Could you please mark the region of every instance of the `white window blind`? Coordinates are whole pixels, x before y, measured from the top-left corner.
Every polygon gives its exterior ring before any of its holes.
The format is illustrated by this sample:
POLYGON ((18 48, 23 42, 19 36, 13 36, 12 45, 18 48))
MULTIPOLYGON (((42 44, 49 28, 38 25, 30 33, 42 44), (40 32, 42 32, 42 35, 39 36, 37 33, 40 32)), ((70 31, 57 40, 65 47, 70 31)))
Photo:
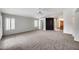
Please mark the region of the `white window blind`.
POLYGON ((15 30, 15 20, 16 19, 12 18, 7 17, 5 20, 6 30, 15 30))
POLYGON ((11 18, 11 29, 14 30, 15 28, 15 19, 13 18, 11 18))
POLYGON ((38 20, 34 20, 34 27, 37 27, 38 25, 38 20))
POLYGON ((10 18, 6 18, 5 23, 6 26, 6 30, 10 30, 10 18))

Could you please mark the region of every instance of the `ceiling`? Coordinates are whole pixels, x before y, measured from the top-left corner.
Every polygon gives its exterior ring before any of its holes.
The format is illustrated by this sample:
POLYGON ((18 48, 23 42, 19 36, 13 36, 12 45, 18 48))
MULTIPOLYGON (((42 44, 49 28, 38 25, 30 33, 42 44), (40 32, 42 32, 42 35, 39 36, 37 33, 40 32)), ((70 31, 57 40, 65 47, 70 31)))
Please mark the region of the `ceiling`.
MULTIPOLYGON (((70 9, 68 8, 1 8, 1 10, 0 8, 1 12, 10 14, 22 16, 31 17, 37 18, 44 17, 58 17, 63 15, 64 10, 70 9)), ((70 8, 73 10, 75 8, 70 8)))

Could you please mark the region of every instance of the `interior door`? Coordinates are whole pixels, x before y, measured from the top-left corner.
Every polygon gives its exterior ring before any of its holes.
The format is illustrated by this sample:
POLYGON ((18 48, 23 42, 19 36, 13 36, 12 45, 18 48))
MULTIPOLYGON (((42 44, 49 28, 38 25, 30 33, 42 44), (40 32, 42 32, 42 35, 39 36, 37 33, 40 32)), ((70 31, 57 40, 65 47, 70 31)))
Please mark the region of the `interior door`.
POLYGON ((46 18, 46 30, 54 30, 54 18, 46 18))

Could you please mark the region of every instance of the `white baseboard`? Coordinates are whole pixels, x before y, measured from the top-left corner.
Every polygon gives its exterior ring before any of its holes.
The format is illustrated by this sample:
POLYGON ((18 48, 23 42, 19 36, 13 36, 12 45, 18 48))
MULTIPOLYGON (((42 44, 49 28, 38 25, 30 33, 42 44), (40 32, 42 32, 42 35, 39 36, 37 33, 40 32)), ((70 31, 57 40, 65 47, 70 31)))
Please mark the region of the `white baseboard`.
POLYGON ((75 41, 79 42, 79 38, 75 37, 74 40, 75 41))

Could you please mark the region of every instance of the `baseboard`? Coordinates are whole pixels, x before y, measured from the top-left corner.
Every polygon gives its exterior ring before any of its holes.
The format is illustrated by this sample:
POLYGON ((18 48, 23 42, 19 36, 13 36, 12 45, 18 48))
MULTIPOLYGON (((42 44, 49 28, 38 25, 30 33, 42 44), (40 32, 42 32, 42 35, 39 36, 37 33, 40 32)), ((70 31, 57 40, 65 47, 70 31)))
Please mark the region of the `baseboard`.
POLYGON ((37 29, 35 30, 28 31, 17 33, 6 35, 1 36, 3 37, 15 35, 26 33, 31 32, 39 30, 37 29))
POLYGON ((75 41, 79 42, 79 40, 76 36, 74 39, 74 41, 75 41))
POLYGON ((72 34, 63 32, 63 33, 74 37, 72 34))

